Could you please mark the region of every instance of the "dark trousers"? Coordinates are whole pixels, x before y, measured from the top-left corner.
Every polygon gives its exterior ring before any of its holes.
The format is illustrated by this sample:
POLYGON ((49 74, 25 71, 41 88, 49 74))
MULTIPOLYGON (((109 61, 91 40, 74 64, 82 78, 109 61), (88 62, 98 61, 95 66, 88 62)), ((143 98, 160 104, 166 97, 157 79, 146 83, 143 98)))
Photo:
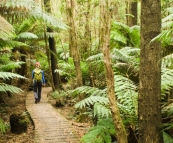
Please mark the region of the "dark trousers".
MULTIPOLYGON (((38 103, 40 101, 41 97, 41 92, 42 86, 42 82, 34 82, 34 95, 36 93, 38 97, 38 103)), ((36 98, 36 97, 35 96, 35 98, 36 98)))

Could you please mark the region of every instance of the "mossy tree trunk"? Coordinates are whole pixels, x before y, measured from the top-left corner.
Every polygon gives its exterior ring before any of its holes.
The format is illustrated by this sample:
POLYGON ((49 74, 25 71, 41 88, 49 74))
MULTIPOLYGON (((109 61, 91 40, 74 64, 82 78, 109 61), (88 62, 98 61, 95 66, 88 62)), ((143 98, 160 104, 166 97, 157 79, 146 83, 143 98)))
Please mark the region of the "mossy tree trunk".
POLYGON ((160 127, 161 127, 161 109, 160 105, 161 99, 161 66, 160 62, 161 58, 161 43, 158 41, 151 42, 152 39, 160 33, 161 29, 161 6, 160 1, 156 0, 142 0, 141 3, 141 44, 140 67, 140 71, 139 75, 140 79, 139 93, 138 108, 139 116, 138 114, 139 126, 139 143, 163 143, 163 139, 160 127))
POLYGON ((116 131, 116 136, 119 143, 127 143, 127 136, 126 131, 122 122, 122 121, 117 103, 115 96, 114 83, 114 75, 112 67, 112 64, 110 56, 110 35, 111 19, 111 15, 112 11, 109 9, 111 5, 110 6, 111 2, 110 0, 101 0, 100 3, 101 8, 102 12, 101 19, 101 23, 102 27, 100 28, 103 30, 101 36, 103 40, 102 46, 102 50, 104 55, 104 63, 106 71, 107 88, 108 92, 108 98, 110 103, 110 107, 116 131))

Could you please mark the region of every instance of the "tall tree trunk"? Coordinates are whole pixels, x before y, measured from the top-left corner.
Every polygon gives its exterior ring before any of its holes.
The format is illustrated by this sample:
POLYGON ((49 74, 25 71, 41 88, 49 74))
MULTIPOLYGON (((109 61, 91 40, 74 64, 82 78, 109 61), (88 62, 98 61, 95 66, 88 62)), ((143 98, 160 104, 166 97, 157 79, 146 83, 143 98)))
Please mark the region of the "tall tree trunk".
POLYGON ((132 16, 128 16, 128 26, 132 26, 137 25, 137 6, 138 2, 136 1, 132 1, 130 0, 129 5, 129 14, 133 15, 132 16))
POLYGON ((79 50, 77 44, 77 37, 75 29, 74 14, 74 0, 66 0, 67 9, 68 21, 70 29, 69 30, 69 43, 70 45, 68 46, 72 46, 70 48, 71 52, 70 52, 74 62, 74 64, 76 71, 77 84, 78 88, 80 86, 82 86, 82 74, 80 64, 80 55, 79 50))
POLYGON ((87 12, 85 14, 86 19, 85 22, 85 31, 84 35, 85 41, 84 40, 85 43, 83 47, 83 57, 82 55, 83 59, 86 59, 89 55, 91 51, 91 34, 90 23, 91 19, 90 15, 91 1, 92 0, 88 0, 87 3, 87 12))
MULTIPOLYGON (((59 88, 61 86, 59 86, 61 82, 60 79, 59 73, 55 72, 56 69, 58 69, 57 64, 56 52, 57 54, 56 49, 55 43, 56 45, 55 38, 53 37, 49 37, 48 40, 49 44, 49 48, 51 51, 50 57, 51 61, 50 61, 51 63, 51 67, 52 75, 54 86, 55 88, 59 88)), ((50 3, 51 4, 50 0, 44 0, 44 3, 46 7, 47 11, 51 12, 51 7, 50 3)), ((52 32, 54 31, 50 28, 47 28, 47 32, 52 32)))
POLYGON ((102 28, 103 32, 101 36, 103 40, 102 47, 103 52, 104 56, 104 61, 106 72, 107 87, 108 93, 108 98, 110 103, 110 107, 112 115, 112 116, 116 130, 116 136, 119 143, 127 143, 127 135, 123 124, 122 121, 117 103, 115 96, 114 83, 114 75, 113 71, 112 66, 110 55, 110 36, 111 18, 111 10, 109 10, 110 6, 110 0, 101 0, 101 3, 100 3, 102 10, 103 15, 101 15, 101 21, 102 25, 101 30, 102 28))
MULTIPOLYGON (((51 70, 52 68, 51 72, 52 70, 53 81, 55 88, 59 88, 60 86, 59 85, 61 84, 60 77, 58 72, 55 72, 56 69, 58 69, 57 63, 56 52, 57 54, 55 44, 55 38, 53 37, 49 37, 48 39, 49 43, 49 47, 51 51, 50 57, 51 59, 51 70)), ((49 28, 47 28, 47 32, 53 32, 53 30, 49 28)))
POLYGON ((54 90, 55 92, 55 86, 54 86, 52 73, 50 61, 50 51, 48 45, 48 43, 47 38, 48 40, 46 33, 46 26, 44 26, 44 35, 45 45, 47 57, 48 65, 49 65, 50 73, 51 77, 50 75, 50 80, 53 92, 54 90))
POLYGON ((151 43, 150 41, 161 32, 161 6, 160 1, 156 0, 142 0, 141 3, 141 44, 140 67, 140 71, 139 75, 140 79, 139 96, 138 109, 139 114, 138 118, 139 122, 139 143, 163 143, 163 139, 162 134, 160 130, 161 124, 161 109, 160 105, 161 87, 161 66, 160 62, 161 56, 161 45, 159 41, 156 41, 151 43))

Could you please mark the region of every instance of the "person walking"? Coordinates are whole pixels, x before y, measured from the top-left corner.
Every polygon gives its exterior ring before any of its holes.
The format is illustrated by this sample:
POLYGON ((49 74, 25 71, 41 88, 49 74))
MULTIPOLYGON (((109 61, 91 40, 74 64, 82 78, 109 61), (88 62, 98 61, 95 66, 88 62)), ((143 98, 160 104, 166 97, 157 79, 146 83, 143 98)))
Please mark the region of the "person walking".
POLYGON ((46 82, 45 81, 44 72, 45 71, 41 70, 41 66, 39 62, 36 62, 35 67, 35 68, 32 72, 33 86, 34 95, 35 99, 35 103, 36 103, 40 102, 41 98, 42 83, 45 87, 46 82))

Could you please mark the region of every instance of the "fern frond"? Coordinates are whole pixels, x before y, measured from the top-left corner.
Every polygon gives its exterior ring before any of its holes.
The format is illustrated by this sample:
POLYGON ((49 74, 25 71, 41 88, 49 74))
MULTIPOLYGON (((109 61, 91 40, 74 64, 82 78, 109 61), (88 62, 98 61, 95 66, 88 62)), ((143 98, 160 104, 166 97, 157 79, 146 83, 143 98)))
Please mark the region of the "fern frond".
POLYGON ((129 47, 125 47, 119 50, 123 53, 126 53, 130 56, 138 56, 139 58, 140 53, 140 49, 139 48, 129 47))
POLYGON ((0 17, 0 21, 1 25, 0 30, 0 39, 6 40, 14 36, 13 34, 14 30, 13 26, 9 23, 1 16, 0 17))
POLYGON ((131 27, 130 28, 130 34, 129 32, 130 39, 129 40, 131 44, 132 42, 133 47, 140 47, 140 26, 136 25, 131 27))
POLYGON ((173 17, 173 13, 170 14, 164 18, 163 17, 162 22, 165 22, 171 20, 172 22, 173 17))
POLYGON ((162 60, 162 66, 163 68, 167 67, 168 68, 172 68, 173 66, 173 54, 169 54, 169 55, 163 57, 162 60))
POLYGON ((137 113, 137 98, 138 96, 137 87, 132 81, 127 78, 120 75, 116 75, 114 76, 115 86, 115 93, 119 104, 120 104, 129 110, 131 114, 133 114, 137 113))
POLYGON ((121 61, 128 63, 129 62, 129 58, 131 58, 126 54, 125 54, 119 50, 115 48, 114 48, 112 52, 111 53, 112 60, 113 59, 121 61))
POLYGON ((1 118, 0 120, 0 133, 2 133, 2 134, 6 132, 7 127, 8 129, 8 124, 7 126, 1 118))
POLYGON ((117 42, 119 42, 125 45, 127 42, 127 38, 119 31, 111 31, 111 39, 112 39, 117 42))
MULTIPOLYGON (((170 42, 171 37, 169 36, 173 33, 172 32, 171 30, 163 30, 161 33, 151 40, 151 42, 157 41, 158 40, 162 40, 168 38, 170 42)), ((167 41, 168 41, 168 40, 167 39, 167 41)))
POLYGON ((111 112, 110 109, 103 105, 99 103, 95 103, 94 106, 94 116, 97 116, 103 118, 109 118, 111 116, 111 112))
POLYGON ((173 24, 172 21, 165 21, 167 22, 163 22, 162 25, 162 29, 164 30, 168 28, 172 27, 173 24))
POLYGON ((77 108, 81 109, 87 106, 88 104, 88 106, 93 105, 96 103, 104 104, 105 105, 109 104, 109 102, 108 98, 99 96, 91 96, 87 98, 86 98, 79 102, 75 104, 75 108, 77 108))
POLYGON ((90 131, 89 130, 89 134, 88 132, 87 134, 83 136, 81 141, 85 143, 100 143, 104 142, 102 137, 104 137, 100 135, 102 135, 103 132, 104 134, 104 130, 102 126, 96 126, 95 128, 90 131))
POLYGON ((10 85, 2 83, 0 83, 0 92, 7 92, 19 94, 19 93, 23 92, 23 90, 17 87, 10 85))
POLYGON ((0 72, 0 78, 4 79, 8 79, 19 78, 24 79, 26 77, 21 76, 21 75, 9 72, 0 72))
POLYGON ((125 33, 130 33, 130 27, 128 25, 115 21, 113 24, 114 26, 124 30, 125 31, 127 32, 125 33))
POLYGON ((164 143, 172 143, 173 142, 173 138, 165 132, 163 132, 163 135, 164 143))
POLYGON ((103 62, 102 58, 103 60, 103 53, 99 53, 95 55, 93 55, 91 56, 86 59, 86 61, 92 61, 95 60, 93 61, 98 60, 102 60, 103 62))
POLYGON ((32 10, 36 8, 40 9, 41 11, 41 9, 37 3, 32 0, 3 0, 5 1, 1 1, 0 4, 2 8, 8 8, 12 10, 10 11, 16 11, 20 9, 21 12, 26 12, 30 10, 32 10))
POLYGON ((17 37, 19 39, 38 39, 37 35, 34 34, 29 32, 24 32, 20 33, 17 37))
POLYGON ((111 137, 111 136, 116 134, 116 132, 114 126, 113 120, 109 118, 110 119, 103 119, 98 121, 96 126, 95 126, 90 129, 88 133, 83 136, 81 141, 85 143, 110 143, 112 142, 111 137))
POLYGON ((173 13, 173 7, 169 7, 166 9, 169 13, 173 13))
MULTIPOLYGON (((55 28, 66 29, 69 27, 64 23, 58 19, 49 14, 44 12, 41 8, 35 1, 31 0, 15 0, 11 1, 11 0, 0 1, 0 11, 8 12, 8 17, 11 13, 11 15, 17 14, 16 15, 20 13, 20 16, 26 17, 26 15, 33 18, 37 20, 37 19, 41 20, 45 22, 47 26, 50 26, 55 28)), ((17 17, 16 18, 17 20, 17 17)))
POLYGON ((173 114, 173 103, 171 103, 162 108, 162 112, 165 116, 166 114, 166 117, 171 117, 173 114))
POLYGON ((75 89, 70 91, 71 94, 75 96, 75 95, 82 94, 88 94, 89 96, 93 95, 91 96, 102 96, 106 97, 107 95, 105 91, 103 90, 101 90, 95 87, 86 86, 83 86, 79 87, 75 89))
POLYGON ((0 66, 0 70, 3 71, 7 71, 17 68, 21 68, 21 64, 24 64, 26 62, 8 62, 10 63, 6 63, 5 65, 0 66))
POLYGON ((166 68, 162 68, 161 75, 161 92, 162 90, 161 95, 164 96, 168 93, 166 92, 169 92, 173 85, 173 70, 171 69, 166 68))
POLYGON ((28 47, 28 45, 22 42, 17 41, 7 40, 0 39, 0 49, 8 47, 8 48, 19 47, 28 47))

